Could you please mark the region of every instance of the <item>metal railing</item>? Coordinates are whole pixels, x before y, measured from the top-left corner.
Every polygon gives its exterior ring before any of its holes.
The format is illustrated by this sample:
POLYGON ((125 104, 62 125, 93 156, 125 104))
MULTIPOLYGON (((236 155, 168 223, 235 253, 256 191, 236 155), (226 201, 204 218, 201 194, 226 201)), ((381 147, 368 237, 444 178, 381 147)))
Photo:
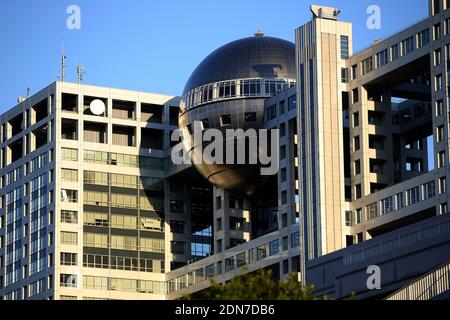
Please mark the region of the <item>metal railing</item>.
POLYGON ((450 291, 450 264, 447 264, 429 273, 391 295, 384 300, 429 300, 440 295, 441 294, 450 291))
POLYGON ((378 241, 373 238, 374 243, 358 250, 350 253, 344 256, 344 265, 350 265, 381 254, 422 241, 434 238, 441 234, 450 233, 450 220, 445 220, 447 221, 436 223, 432 223, 413 231, 398 235, 390 239, 378 241))

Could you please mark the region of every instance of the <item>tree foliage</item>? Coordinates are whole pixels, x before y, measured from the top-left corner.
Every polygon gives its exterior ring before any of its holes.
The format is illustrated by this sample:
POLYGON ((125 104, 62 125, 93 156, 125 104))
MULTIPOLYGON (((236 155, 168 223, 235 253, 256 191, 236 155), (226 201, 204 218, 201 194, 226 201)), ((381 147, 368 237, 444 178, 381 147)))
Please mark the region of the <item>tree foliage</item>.
POLYGON ((182 299, 193 300, 316 300, 314 293, 315 290, 313 286, 304 286, 298 281, 296 273, 292 273, 288 279, 280 281, 274 279, 272 270, 268 270, 260 269, 259 271, 236 277, 224 284, 218 283, 212 280, 212 286, 199 293, 185 297, 182 299))

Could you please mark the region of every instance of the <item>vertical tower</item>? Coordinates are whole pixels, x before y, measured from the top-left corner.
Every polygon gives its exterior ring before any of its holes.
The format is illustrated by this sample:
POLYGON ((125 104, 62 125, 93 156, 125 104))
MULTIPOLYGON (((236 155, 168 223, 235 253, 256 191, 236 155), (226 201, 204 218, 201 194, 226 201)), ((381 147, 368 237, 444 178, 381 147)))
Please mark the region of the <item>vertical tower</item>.
POLYGON ((303 256, 306 261, 339 249, 343 247, 343 213, 345 209, 344 146, 343 113, 345 109, 345 96, 340 93, 346 91, 345 79, 349 73, 345 66, 352 49, 351 24, 337 21, 337 17, 340 11, 335 8, 312 6, 313 20, 297 29, 296 34, 298 73, 297 85, 298 117, 298 124, 300 140, 299 156, 300 162, 299 168, 302 221, 301 227, 303 256))

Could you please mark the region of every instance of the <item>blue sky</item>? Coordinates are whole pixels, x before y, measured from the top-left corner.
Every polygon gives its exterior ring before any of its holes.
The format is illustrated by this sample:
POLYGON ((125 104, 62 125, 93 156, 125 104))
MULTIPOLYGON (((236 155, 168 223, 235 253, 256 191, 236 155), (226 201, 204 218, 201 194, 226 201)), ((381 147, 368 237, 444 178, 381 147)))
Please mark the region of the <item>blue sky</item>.
POLYGON ((219 46, 236 39, 252 35, 257 29, 261 29, 268 35, 294 41, 294 29, 312 18, 308 7, 313 3, 334 6, 342 9, 341 20, 352 22, 354 31, 354 49, 358 50, 370 44, 373 40, 382 38, 428 15, 428 0, 319 0, 315 1, 295 0, 230 0, 224 1, 202 0, 69 0, 19 0, 11 1, 0 1, 0 69, 2 73, 0 80, 0 114, 15 105, 17 97, 26 95, 26 87, 30 86, 32 94, 54 81, 60 72, 61 48, 64 40, 67 57, 67 81, 76 81, 75 67, 80 62, 86 69, 85 83, 175 95, 180 95, 190 74, 202 59, 219 46), (382 30, 370 30, 366 29, 367 7, 372 4, 380 5, 382 16, 382 30), (81 8, 81 30, 66 29, 67 7, 74 4, 81 8))

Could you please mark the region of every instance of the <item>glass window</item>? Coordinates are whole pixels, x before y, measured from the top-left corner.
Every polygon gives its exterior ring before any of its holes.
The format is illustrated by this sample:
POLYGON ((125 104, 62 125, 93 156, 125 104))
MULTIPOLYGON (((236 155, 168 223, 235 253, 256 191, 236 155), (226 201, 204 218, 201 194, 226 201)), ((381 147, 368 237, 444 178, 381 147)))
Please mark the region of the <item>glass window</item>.
POLYGON ((78 161, 78 150, 76 149, 66 148, 62 148, 61 151, 61 157, 63 160, 74 161, 78 161))
POLYGON ((376 55, 376 67, 379 68, 383 66, 388 63, 388 53, 387 49, 380 52, 376 55))
POLYGON ((72 169, 63 169, 65 168, 61 169, 61 177, 62 181, 69 182, 77 182, 78 180, 78 170, 72 169))
POLYGON ((291 235, 291 248, 295 248, 300 246, 300 236, 299 232, 296 232, 291 235))
POLYGON ((222 115, 220 118, 221 122, 221 126, 226 126, 231 125, 231 115, 229 114, 227 115, 222 115))
POLYGON ((419 187, 408 189, 406 193, 407 197, 407 206, 413 205, 414 204, 420 201, 420 192, 419 187))
POLYGON ((78 222, 78 212, 75 211, 63 210, 61 212, 61 221, 62 223, 77 224, 78 222))
POLYGON ((247 123, 256 123, 257 118, 256 116, 256 112, 248 112, 244 114, 246 124, 247 123))
POLYGON ((72 245, 77 245, 77 233, 74 232, 70 232, 62 231, 60 235, 61 235, 61 244, 72 245))
POLYGON ((280 247, 280 243, 278 239, 271 242, 270 241, 269 248, 269 256, 277 255, 279 253, 280 247))
POLYGON ((348 59, 349 57, 349 40, 348 36, 341 35, 340 38, 341 57, 341 59, 348 59))
POLYGON ((401 42, 401 55, 403 56, 410 53, 414 50, 414 37, 409 37, 401 42))

